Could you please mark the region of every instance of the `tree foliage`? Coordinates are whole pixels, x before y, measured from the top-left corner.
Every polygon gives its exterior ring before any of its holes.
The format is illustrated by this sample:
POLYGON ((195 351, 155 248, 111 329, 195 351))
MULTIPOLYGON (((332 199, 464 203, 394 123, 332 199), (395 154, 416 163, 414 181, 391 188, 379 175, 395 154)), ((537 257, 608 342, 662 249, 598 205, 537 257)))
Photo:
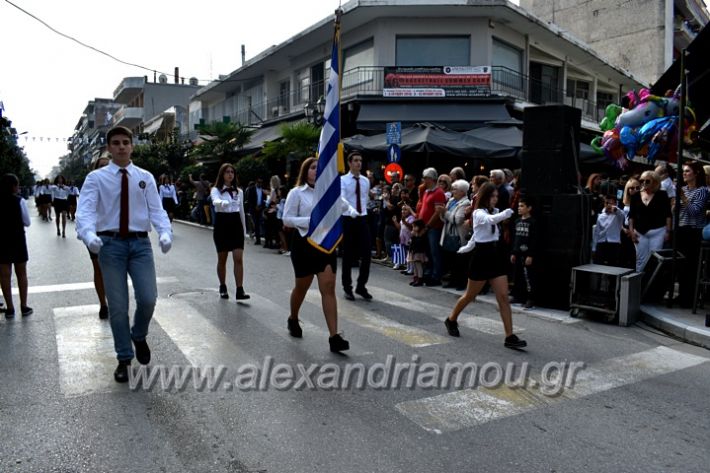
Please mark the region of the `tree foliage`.
POLYGON ((245 146, 250 140, 255 131, 254 129, 245 127, 239 123, 227 122, 211 122, 213 123, 198 126, 198 132, 204 141, 196 146, 190 151, 190 155, 199 162, 212 162, 216 161, 221 164, 227 162, 234 162, 238 160, 237 154, 237 150, 245 146))
POLYGON ((21 186, 25 187, 34 185, 35 181, 34 174, 30 167, 29 161, 23 149, 17 143, 17 138, 15 130, 11 128, 11 122, 0 115, 0 176, 9 173, 17 175, 21 186))
POLYGON ((250 181, 254 181, 258 178, 262 178, 264 181, 268 181, 269 173, 269 169, 262 158, 251 156, 246 156, 235 164, 235 171, 241 187, 245 187, 250 181))

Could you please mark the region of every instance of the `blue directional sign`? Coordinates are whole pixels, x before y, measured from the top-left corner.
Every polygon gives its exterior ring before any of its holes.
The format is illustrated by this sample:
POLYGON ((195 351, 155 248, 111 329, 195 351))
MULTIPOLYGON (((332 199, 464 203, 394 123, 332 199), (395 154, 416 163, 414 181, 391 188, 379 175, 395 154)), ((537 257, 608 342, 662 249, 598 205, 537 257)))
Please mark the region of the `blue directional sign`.
POLYGON ((397 163, 400 161, 401 157, 401 148, 396 144, 390 144, 388 148, 387 161, 390 163, 397 163))
POLYGON ((386 125, 386 137, 388 145, 396 144, 397 145, 401 144, 401 122, 388 122, 386 125))

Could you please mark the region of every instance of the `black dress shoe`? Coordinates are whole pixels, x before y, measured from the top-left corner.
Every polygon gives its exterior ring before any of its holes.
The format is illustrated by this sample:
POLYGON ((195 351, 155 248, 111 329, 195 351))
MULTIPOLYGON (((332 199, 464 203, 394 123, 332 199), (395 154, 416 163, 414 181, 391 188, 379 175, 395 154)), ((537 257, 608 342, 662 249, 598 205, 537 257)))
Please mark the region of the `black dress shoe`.
POLYGON ((365 299, 366 300, 372 300, 373 296, 369 293, 365 287, 359 287, 361 288, 356 288, 355 293, 359 295, 365 299))
POLYGON ((345 351, 349 349, 349 343, 346 339, 345 341, 340 334, 337 334, 329 338, 330 352, 338 352, 345 351))
POLYGON ((347 300, 354 301, 355 299, 354 295, 351 289, 345 289, 344 291, 345 297, 347 300))
POLYGON ((451 336, 456 337, 460 337, 460 334, 457 321, 453 321, 451 320, 447 317, 444 322, 448 333, 451 336))
POLYGON ((287 320, 287 324, 290 335, 295 338, 302 338, 302 330, 300 326, 299 321, 298 319, 293 319, 289 317, 287 320))
POLYGON ((11 319, 15 317, 15 312, 14 308, 12 309, 6 309, 4 310, 6 319, 11 319))
POLYGON ((25 308, 21 308, 21 313, 22 317, 26 317, 32 315, 34 311, 33 310, 31 307, 27 306, 23 307, 25 308))
POLYGON ((229 298, 227 289, 226 285, 220 285, 219 288, 219 292, 220 298, 224 299, 228 299, 229 298))
POLYGON ((104 305, 100 307, 99 314, 99 318, 103 320, 108 319, 109 317, 109 315, 108 306, 104 305))
POLYGON ((250 295, 246 294, 243 288, 244 287, 237 287, 236 296, 235 294, 235 299, 239 300, 243 300, 250 299, 250 295))
POLYGON ((145 365, 149 363, 151 359, 151 353, 148 345, 146 341, 144 340, 141 341, 133 340, 133 343, 135 347, 135 353, 137 361, 141 364, 145 365))
POLYGON ((432 287, 441 286, 441 280, 429 279, 425 281, 425 285, 428 287, 432 287))
POLYGON ((526 347, 527 345, 526 341, 519 339, 514 333, 513 335, 506 337, 504 341, 504 347, 509 348, 518 349, 526 347))
POLYGON ((125 383, 129 381, 128 370, 132 360, 119 360, 119 364, 114 372, 114 378, 116 382, 121 383, 125 383))

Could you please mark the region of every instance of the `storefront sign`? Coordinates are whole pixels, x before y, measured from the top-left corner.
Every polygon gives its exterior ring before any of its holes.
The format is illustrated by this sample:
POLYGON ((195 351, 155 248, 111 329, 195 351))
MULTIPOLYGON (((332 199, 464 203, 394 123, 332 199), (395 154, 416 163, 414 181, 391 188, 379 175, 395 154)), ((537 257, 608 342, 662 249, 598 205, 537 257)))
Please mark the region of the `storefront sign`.
POLYGON ((491 66, 434 66, 432 67, 384 67, 384 78, 383 97, 478 97, 490 95, 491 81, 491 66))

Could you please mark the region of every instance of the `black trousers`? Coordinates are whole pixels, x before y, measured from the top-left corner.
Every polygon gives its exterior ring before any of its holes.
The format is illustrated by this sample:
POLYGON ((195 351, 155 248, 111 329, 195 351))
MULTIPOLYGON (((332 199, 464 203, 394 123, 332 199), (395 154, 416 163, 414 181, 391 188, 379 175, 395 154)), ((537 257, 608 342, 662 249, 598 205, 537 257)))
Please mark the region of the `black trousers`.
POLYGON ((352 290, 352 282, 351 267, 356 266, 359 259, 359 272, 357 282, 357 287, 365 287, 369 279, 371 254, 370 235, 370 230, 367 217, 349 218, 351 217, 343 217, 343 251, 342 274, 342 284, 344 289, 348 290, 352 290))
POLYGON ((525 260, 528 255, 525 253, 515 253, 516 258, 515 263, 513 266, 513 289, 512 294, 514 299, 523 302, 529 300, 535 300, 536 279, 535 276, 535 266, 536 262, 533 257, 533 265, 529 266, 525 266, 525 260))
POLYGON ((683 226, 677 227, 677 250, 683 254, 685 258, 678 271, 679 299, 681 307, 691 307, 693 302, 697 272, 697 267, 702 237, 702 229, 683 226))

